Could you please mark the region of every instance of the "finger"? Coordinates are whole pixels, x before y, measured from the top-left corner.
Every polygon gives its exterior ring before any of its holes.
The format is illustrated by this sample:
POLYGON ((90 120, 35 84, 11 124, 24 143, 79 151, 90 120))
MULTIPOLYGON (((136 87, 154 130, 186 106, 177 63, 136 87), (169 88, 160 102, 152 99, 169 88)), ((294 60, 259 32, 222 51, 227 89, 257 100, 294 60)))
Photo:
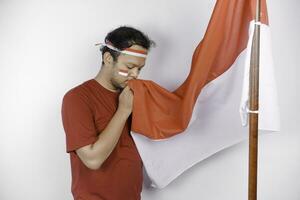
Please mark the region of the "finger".
MULTIPOLYGON (((126 88, 127 86, 130 90, 131 89, 130 86, 130 84, 127 84, 126 88)), ((129 79, 129 81, 130 81, 130 80, 129 79)))
POLYGON ((126 91, 130 90, 131 89, 127 86, 123 89, 126 91))
POLYGON ((129 93, 133 93, 133 91, 130 87, 126 86, 124 89, 126 93, 131 92, 129 93))

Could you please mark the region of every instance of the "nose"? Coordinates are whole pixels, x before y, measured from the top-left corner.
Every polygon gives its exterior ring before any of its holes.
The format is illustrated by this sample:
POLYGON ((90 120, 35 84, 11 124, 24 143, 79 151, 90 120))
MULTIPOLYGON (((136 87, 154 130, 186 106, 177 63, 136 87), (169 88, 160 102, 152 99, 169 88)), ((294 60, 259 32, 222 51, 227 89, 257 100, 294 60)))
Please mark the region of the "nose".
POLYGON ((136 79, 138 77, 139 73, 139 71, 137 67, 132 69, 131 68, 129 75, 129 77, 133 78, 131 79, 136 79))

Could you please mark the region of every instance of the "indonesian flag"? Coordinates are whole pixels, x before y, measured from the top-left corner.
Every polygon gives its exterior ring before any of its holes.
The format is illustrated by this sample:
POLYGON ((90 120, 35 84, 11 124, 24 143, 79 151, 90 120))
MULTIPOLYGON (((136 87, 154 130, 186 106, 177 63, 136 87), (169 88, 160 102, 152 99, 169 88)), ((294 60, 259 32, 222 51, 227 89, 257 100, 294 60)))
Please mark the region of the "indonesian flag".
MULTIPOLYGON (((128 83, 134 94, 134 102, 132 120, 132 135, 144 164, 144 168, 154 187, 163 188, 187 169, 204 159, 223 149, 248 138, 248 129, 247 125, 248 109, 250 56, 254 27, 254 21, 256 9, 256 0, 218 0, 216 4, 204 37, 195 50, 192 59, 190 72, 184 83, 172 93, 151 81, 145 80, 133 80, 128 83)), ((277 102, 277 96, 274 78, 268 21, 266 2, 262 0, 261 24, 255 24, 261 26, 260 62, 259 115, 259 130, 279 131, 279 114, 277 102)))

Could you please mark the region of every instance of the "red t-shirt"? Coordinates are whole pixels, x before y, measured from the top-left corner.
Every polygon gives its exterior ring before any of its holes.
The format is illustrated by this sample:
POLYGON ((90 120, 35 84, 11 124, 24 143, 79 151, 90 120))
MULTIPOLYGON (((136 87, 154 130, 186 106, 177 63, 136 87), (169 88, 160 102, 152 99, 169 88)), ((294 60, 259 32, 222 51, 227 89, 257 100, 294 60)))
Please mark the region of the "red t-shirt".
POLYGON ((92 170, 86 167, 77 155, 75 150, 81 147, 94 143, 97 139, 99 134, 107 126, 117 109, 119 93, 112 92, 106 89, 95 80, 91 79, 72 89, 66 93, 63 99, 62 110, 62 118, 66 136, 67 151, 70 155, 72 174, 72 193, 75 200, 136 200, 140 199, 140 195, 142 188, 142 162, 135 145, 129 133, 130 127, 130 119, 128 119, 117 144, 113 151, 107 159, 98 170, 92 170))

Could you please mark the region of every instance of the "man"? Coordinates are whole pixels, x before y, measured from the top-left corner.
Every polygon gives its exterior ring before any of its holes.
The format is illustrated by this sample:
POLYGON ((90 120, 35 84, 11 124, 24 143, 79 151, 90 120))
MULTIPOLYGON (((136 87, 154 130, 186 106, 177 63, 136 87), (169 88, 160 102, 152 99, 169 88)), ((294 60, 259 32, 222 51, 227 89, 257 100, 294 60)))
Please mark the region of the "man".
POLYGON ((72 193, 75 200, 135 200, 140 199, 140 195, 142 188, 142 162, 130 134, 130 115, 132 111, 133 99, 133 93, 127 85, 128 81, 137 78, 141 69, 145 66, 146 56, 153 43, 147 36, 138 30, 130 27, 119 27, 108 34, 105 39, 105 43, 101 44, 102 58, 102 65, 100 70, 96 77, 83 83, 67 92, 63 98, 62 111, 62 118, 66 136, 67 152, 70 153, 72 176, 72 193))

